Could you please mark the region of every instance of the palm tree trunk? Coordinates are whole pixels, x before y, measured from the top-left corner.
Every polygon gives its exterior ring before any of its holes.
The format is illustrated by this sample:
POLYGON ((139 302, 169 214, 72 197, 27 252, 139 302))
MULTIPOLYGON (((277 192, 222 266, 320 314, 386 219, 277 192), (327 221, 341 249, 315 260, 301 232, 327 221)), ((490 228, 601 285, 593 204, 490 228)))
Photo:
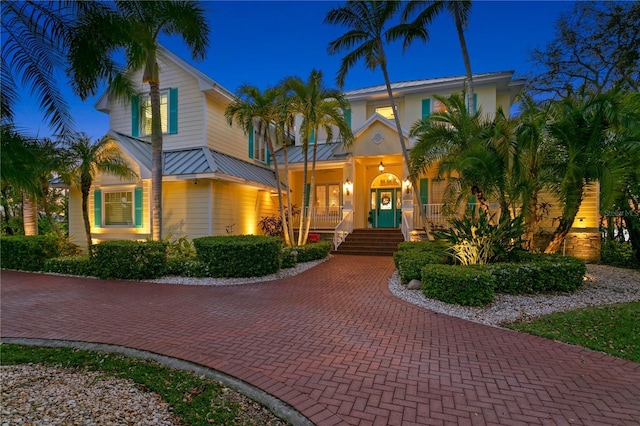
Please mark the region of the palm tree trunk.
POLYGON ((89 197, 90 185, 88 186, 83 183, 81 188, 82 198, 82 215, 84 223, 87 246, 87 250, 91 247, 92 243, 92 239, 91 230, 88 211, 88 201, 89 197))
POLYGON ((468 106, 470 115, 475 114, 475 107, 474 94, 473 79, 470 61, 462 24, 459 14, 455 12, 454 17, 455 23, 461 49, 466 72, 466 86, 468 98, 468 106))
POLYGON ((564 239, 569 232, 577 214, 582 201, 583 191, 583 187, 579 186, 566 195, 566 199, 565 206, 563 210, 563 214, 561 218, 558 226, 554 232, 550 241, 545 250, 545 253, 554 253, 558 251, 564 239))
POLYGON ((314 134, 316 135, 313 146, 311 172, 309 190, 309 213, 305 219, 304 234, 301 245, 306 245, 308 237, 310 231, 311 215, 312 217, 311 210, 315 204, 315 192, 314 188, 315 182, 315 170, 316 166, 317 150, 319 129, 316 128, 314 134))
POLYGON ((310 201, 310 195, 307 194, 308 190, 307 186, 308 176, 308 139, 305 146, 303 146, 303 153, 304 157, 303 164, 303 182, 302 205, 299 225, 298 246, 302 245, 303 237, 304 224, 306 223, 306 218, 309 213, 310 202, 307 204, 307 198, 310 201))
POLYGON ((409 178, 414 189, 414 200, 419 206, 420 215, 427 238, 431 241, 430 226, 426 214, 421 204, 418 194, 415 190, 418 186, 415 177, 410 172, 410 161, 408 151, 405 143, 401 124, 398 116, 395 102, 390 84, 390 80, 385 61, 383 60, 381 64, 381 67, 385 81, 386 87, 392 109, 402 151, 409 178))
MULTIPOLYGON (((488 200, 484 196, 483 192, 477 185, 473 185, 471 189, 471 193, 475 196, 477 201, 479 205, 479 209, 486 215, 490 224, 492 222, 488 204, 488 200)), ((508 215, 508 210, 507 213, 508 215)))
POLYGON ((152 113, 151 126, 152 163, 151 168, 152 194, 151 206, 152 210, 151 228, 153 240, 158 241, 162 240, 162 181, 163 173, 162 169, 163 151, 163 142, 161 118, 160 103, 160 96, 159 83, 156 81, 149 81, 150 91, 150 100, 152 113))
POLYGON ((526 220, 525 237, 527 247, 529 251, 533 250, 535 247, 535 233, 537 225, 538 217, 538 195, 537 191, 533 191, 528 198, 527 202, 528 204, 526 220))
POLYGON ((24 235, 29 236, 38 235, 38 216, 37 203, 33 197, 25 192, 23 195, 23 219, 24 235))
MULTIPOLYGON (((288 226, 285 219, 285 212, 283 199, 282 186, 280 178, 280 174, 279 167, 275 153, 274 146, 272 140, 270 136, 270 129, 267 123, 267 128, 265 133, 268 147, 269 151, 268 155, 270 155, 272 159, 273 163, 275 176, 276 180, 278 201, 278 210, 280 215, 286 247, 291 245, 289 238, 288 230, 288 226)), ((276 128, 276 144, 278 141, 278 131, 276 128)))
POLYGON ((290 137, 290 133, 289 126, 287 126, 287 141, 284 142, 283 146, 283 150, 285 173, 285 179, 284 183, 287 190, 287 214, 283 221, 287 223, 288 226, 287 229, 289 241, 289 245, 294 245, 294 232, 293 219, 292 204, 290 188, 289 176, 287 142, 290 137))

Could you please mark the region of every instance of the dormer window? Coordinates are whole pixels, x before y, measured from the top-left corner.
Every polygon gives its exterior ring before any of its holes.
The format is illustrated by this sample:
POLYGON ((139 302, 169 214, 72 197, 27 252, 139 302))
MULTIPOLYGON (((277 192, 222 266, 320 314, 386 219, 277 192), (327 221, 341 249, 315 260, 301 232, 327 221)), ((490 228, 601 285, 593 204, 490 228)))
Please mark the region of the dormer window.
POLYGON ((391 106, 387 106, 383 107, 379 107, 375 108, 375 112, 380 115, 387 119, 391 120, 394 119, 394 112, 391 106))
MULTIPOLYGON (((140 118, 139 122, 140 130, 139 135, 142 136, 152 135, 151 126, 152 117, 150 95, 140 95, 140 118)), ((160 92, 160 109, 162 134, 168 133, 168 91, 160 92)))
MULTIPOLYGON (((151 135, 151 105, 149 93, 133 96, 131 104, 132 124, 132 131, 131 135, 135 137, 151 135)), ((178 125, 178 88, 171 89, 160 91, 160 104, 161 128, 163 134, 176 134, 178 125)))

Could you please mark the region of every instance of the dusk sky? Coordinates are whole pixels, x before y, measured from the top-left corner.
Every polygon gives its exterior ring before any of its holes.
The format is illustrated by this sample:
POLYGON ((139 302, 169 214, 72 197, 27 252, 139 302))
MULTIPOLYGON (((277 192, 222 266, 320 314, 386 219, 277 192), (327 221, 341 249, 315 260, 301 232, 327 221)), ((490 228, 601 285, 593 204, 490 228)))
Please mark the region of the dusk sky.
MULTIPOLYGON (((335 87, 335 77, 343 54, 329 56, 326 50, 328 43, 346 32, 345 28, 323 24, 327 11, 344 3, 337 1, 208 1, 204 3, 211 28, 210 46, 206 60, 199 62, 193 61, 182 41, 178 37, 160 39, 163 45, 194 65, 233 93, 243 82, 263 88, 276 84, 285 77, 295 75, 306 79, 313 68, 323 70, 326 84, 335 87)), ((573 2, 543 1, 474 1, 468 30, 465 32, 473 73, 514 70, 516 78, 523 78, 533 71, 529 58, 531 49, 544 46, 554 37, 554 25, 560 13, 571 10, 573 2)), ((430 40, 427 44, 417 41, 403 54, 400 42, 388 46, 389 72, 392 81, 398 81, 464 75, 464 66, 453 20, 449 15, 443 14, 436 19, 430 29, 430 40)), ((98 96, 83 102, 76 98, 68 87, 65 77, 61 75, 60 84, 71 104, 76 128, 94 139, 104 136, 108 130, 108 116, 95 110, 94 105, 98 96)), ((44 123, 33 99, 26 92, 16 110, 16 125, 30 135, 49 136, 51 132, 44 123)), ((345 90, 365 87, 384 83, 381 70, 371 71, 359 62, 347 75, 345 90)))

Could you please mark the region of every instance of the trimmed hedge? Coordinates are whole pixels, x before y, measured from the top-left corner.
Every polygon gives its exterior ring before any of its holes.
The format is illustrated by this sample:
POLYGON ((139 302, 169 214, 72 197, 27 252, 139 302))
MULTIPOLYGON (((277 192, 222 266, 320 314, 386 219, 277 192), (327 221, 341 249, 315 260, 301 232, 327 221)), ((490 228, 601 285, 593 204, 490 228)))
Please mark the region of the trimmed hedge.
POLYGON ((197 252, 197 256, 209 269, 210 277, 244 277, 263 276, 277 272, 280 268, 281 240, 276 237, 247 235, 245 236, 212 236, 197 238, 192 240, 197 252))
POLYGON ((47 259, 44 263, 42 271, 49 272, 73 275, 86 276, 93 276, 94 274, 92 263, 88 256, 71 256, 67 257, 62 257, 47 259))
POLYGON ((3 268, 30 271, 41 271, 46 260, 60 256, 60 247, 57 237, 36 235, 37 236, 4 236, 0 238, 0 267, 3 268))
POLYGON ((304 246, 295 247, 298 253, 297 258, 297 262, 299 263, 318 260, 326 258, 329 254, 331 250, 332 246, 332 242, 318 242, 316 243, 308 244, 304 246))
POLYGON ((607 241, 602 244, 601 251, 601 258, 600 263, 611 266, 627 268, 640 268, 640 263, 636 258, 636 253, 630 242, 612 241, 607 241))
POLYGON ((402 283, 406 283, 414 279, 420 280, 423 267, 428 264, 445 264, 450 263, 452 258, 447 252, 448 244, 440 241, 425 241, 421 242, 403 242, 398 245, 398 250, 394 255, 394 262, 402 283))
POLYGON ((209 271, 207 265, 203 262, 195 257, 183 258, 168 258, 167 262, 165 275, 170 275, 188 277, 199 277, 197 278, 209 277, 209 271))
POLYGON ((90 247, 90 256, 93 269, 96 276, 102 279, 116 279, 139 280, 157 278, 165 274, 167 261, 166 246, 165 242, 152 241, 140 242, 124 240, 108 241, 90 247))
POLYGON ((488 272, 482 268, 474 266, 458 266, 433 264, 422 267, 422 290, 426 297, 442 301, 448 303, 469 306, 482 306, 491 303, 494 299, 495 278, 488 272))
POLYGON ((542 254, 528 254, 519 256, 522 261, 515 263, 498 263, 486 265, 487 271, 496 278, 495 291, 499 293, 516 294, 526 294, 574 291, 583 284, 586 267, 584 262, 578 259, 566 256, 542 254))

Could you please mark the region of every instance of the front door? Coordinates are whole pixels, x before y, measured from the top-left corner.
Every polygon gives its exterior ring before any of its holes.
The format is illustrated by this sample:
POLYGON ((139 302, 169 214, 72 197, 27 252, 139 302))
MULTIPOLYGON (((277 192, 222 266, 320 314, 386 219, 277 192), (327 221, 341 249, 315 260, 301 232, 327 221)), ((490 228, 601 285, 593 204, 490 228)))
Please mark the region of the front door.
POLYGON ((395 191, 392 189, 377 189, 377 227, 395 227, 395 203, 394 196, 395 191))

